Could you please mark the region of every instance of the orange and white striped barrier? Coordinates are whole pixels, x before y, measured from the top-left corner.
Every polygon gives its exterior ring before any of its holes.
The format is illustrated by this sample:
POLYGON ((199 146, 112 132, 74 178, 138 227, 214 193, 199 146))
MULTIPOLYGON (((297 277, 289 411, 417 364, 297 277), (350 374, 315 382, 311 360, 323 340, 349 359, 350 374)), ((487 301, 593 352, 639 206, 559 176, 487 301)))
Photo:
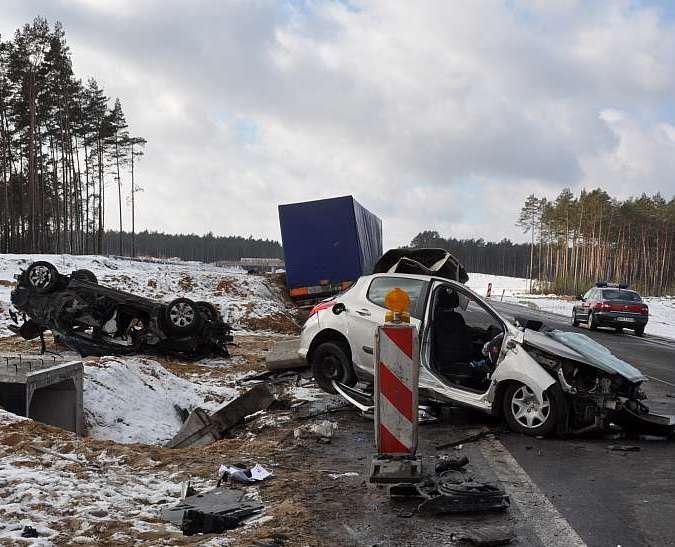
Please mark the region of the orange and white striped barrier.
POLYGON ((378 454, 414 456, 417 448, 419 363, 418 336, 416 326, 403 323, 396 324, 392 323, 378 327, 376 336, 375 405, 375 423, 376 445, 378 454))

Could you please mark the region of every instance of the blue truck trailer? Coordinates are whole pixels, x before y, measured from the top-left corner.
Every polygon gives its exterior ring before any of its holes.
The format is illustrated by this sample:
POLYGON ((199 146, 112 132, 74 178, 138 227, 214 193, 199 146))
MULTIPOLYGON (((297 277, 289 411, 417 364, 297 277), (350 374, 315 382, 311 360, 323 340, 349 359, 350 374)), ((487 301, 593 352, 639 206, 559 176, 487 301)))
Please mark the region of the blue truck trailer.
POLYGON ((303 300, 313 299, 336 293, 350 285, 360 276, 370 274, 375 263, 382 254, 382 224, 380 219, 362 206, 351 196, 282 205, 278 208, 289 294, 293 298, 303 300))

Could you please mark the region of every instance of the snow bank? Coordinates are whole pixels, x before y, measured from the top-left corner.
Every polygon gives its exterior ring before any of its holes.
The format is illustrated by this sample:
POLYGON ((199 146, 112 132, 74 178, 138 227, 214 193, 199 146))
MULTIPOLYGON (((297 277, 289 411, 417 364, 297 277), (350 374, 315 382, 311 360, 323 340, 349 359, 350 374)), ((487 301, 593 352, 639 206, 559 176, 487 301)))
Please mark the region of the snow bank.
POLYGON ((50 261, 62 274, 68 274, 77 269, 88 269, 94 272, 101 284, 119 289, 162 302, 168 302, 178 297, 186 297, 196 301, 205 300, 211 302, 219 309, 225 320, 236 326, 240 330, 249 330, 247 326, 255 323, 255 319, 287 316, 287 307, 282 294, 262 276, 249 275, 239 268, 225 268, 198 262, 174 260, 166 261, 155 259, 133 259, 117 257, 62 255, 24 255, 0 254, 0 337, 12 334, 7 328, 11 322, 8 312, 10 305, 10 294, 14 284, 14 276, 33 262, 39 260, 50 261))
MULTIPOLYGON (((171 474, 158 470, 150 474, 141 474, 114 458, 107 458, 102 452, 96 460, 75 465, 67 460, 49 454, 38 457, 37 461, 32 457, 8 454, 0 460, 0 495, 2 499, 2 519, 4 525, 0 529, 0 543, 7 545, 51 546, 66 522, 69 529, 67 534, 68 542, 93 544, 100 524, 115 521, 127 523, 116 539, 120 545, 134 543, 131 532, 155 531, 163 534, 174 532, 167 523, 157 523, 158 507, 174 502, 180 494, 180 481, 171 474), (40 537, 33 539, 21 539, 21 533, 26 524, 36 529, 40 537)), ((65 457, 72 459, 74 455, 68 453, 65 457)))
POLYGON ((162 444, 172 438, 179 429, 182 423, 176 407, 191 410, 198 406, 210 410, 215 409, 222 401, 231 399, 237 394, 236 390, 227 387, 196 384, 173 374, 157 362, 148 359, 107 357, 96 364, 86 364, 84 379, 84 410, 89 434, 94 438, 126 443, 162 444))

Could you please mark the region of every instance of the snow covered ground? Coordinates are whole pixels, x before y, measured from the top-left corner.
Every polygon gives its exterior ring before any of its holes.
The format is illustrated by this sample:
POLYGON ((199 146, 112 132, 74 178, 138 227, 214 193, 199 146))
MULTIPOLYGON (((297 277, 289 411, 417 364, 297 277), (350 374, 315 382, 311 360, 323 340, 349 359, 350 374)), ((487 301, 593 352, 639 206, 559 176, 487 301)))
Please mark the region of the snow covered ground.
POLYGON ((9 316, 10 294, 15 282, 14 276, 33 262, 39 260, 50 261, 62 274, 68 274, 77 269, 88 269, 94 272, 101 284, 159 301, 168 302, 178 297, 186 297, 196 301, 205 300, 216 305, 225 319, 238 329, 246 331, 255 328, 256 321, 272 318, 291 321, 284 298, 279 289, 262 276, 247 275, 242 269, 219 267, 198 262, 151 260, 135 260, 124 258, 93 256, 0 254, 0 337, 12 334, 7 328, 11 320, 9 316))
POLYGON ((115 357, 106 357, 97 362, 86 363, 83 386, 85 416, 89 435, 95 438, 127 443, 163 444, 174 436, 182 424, 178 409, 192 410, 197 407, 213 411, 222 401, 231 399, 238 393, 234 389, 222 386, 205 386, 177 376, 155 361, 143 358, 115 357))
MULTIPOLYGON (((488 283, 492 283, 492 299, 527 306, 531 308, 554 313, 570 318, 573 307, 576 301, 569 298, 562 298, 556 295, 541 295, 529 294, 529 283, 528 279, 476 273, 469 273, 469 280, 467 284, 470 288, 482 296, 486 295, 488 283)), ((649 307, 649 321, 645 333, 675 339, 675 297, 668 296, 666 297, 645 297, 644 301, 649 307)))

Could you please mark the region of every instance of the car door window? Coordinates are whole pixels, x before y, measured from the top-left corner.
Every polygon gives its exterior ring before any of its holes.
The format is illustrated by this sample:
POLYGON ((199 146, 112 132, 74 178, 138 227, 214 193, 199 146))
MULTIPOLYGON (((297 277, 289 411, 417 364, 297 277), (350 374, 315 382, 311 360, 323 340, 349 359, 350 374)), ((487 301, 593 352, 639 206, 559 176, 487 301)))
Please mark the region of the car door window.
POLYGON ((592 299, 594 292, 593 288, 592 290, 591 288, 584 296, 584 300, 588 300, 592 299))
POLYGON ((418 303, 426 283, 425 281, 416 279, 409 279, 397 277, 379 277, 372 280, 367 295, 367 299, 375 305, 385 308, 385 298, 388 293, 395 288, 399 288, 407 293, 410 299, 410 314, 414 317, 420 320, 418 308, 418 303))

